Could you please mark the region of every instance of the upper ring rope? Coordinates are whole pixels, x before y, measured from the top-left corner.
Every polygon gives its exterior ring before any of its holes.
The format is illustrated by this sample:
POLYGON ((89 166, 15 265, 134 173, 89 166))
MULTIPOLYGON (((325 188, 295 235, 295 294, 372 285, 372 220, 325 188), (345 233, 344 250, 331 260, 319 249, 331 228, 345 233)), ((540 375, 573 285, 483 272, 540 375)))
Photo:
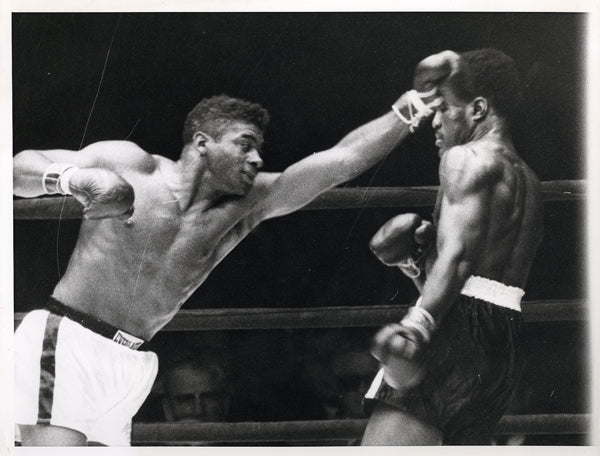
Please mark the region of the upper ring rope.
MULTIPOLYGON (((216 309, 181 309, 169 323, 164 327, 163 331, 240 330, 311 328, 331 328, 380 326, 391 321, 401 321, 409 305, 395 305, 347 306, 303 308, 238 308, 216 309)), ((522 314, 524 322, 582 321, 587 318, 587 302, 583 300, 545 300, 541 301, 522 301, 522 314)), ((14 317, 17 325, 24 317, 25 313, 16 313, 14 317)))
MULTIPOLYGON (((408 207, 425 207, 434 205, 439 186, 421 186, 419 187, 371 187, 335 188, 326 192, 302 209, 309 210, 349 209, 408 207)), ((71 197, 67 197, 61 214, 61 209, 64 197, 42 197, 38 198, 17 199, 13 201, 13 218, 19 220, 81 219, 82 214, 81 204, 71 197)), ((547 181, 541 183, 542 197, 545 202, 580 200, 586 198, 586 180, 559 180, 557 181, 547 181)))

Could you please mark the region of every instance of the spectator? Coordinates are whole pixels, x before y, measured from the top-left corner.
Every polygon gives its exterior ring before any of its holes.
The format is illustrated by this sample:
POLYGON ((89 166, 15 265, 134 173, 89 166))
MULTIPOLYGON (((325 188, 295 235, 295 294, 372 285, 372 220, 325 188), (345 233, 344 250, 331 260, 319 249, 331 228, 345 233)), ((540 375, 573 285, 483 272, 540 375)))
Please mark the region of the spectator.
POLYGON ((162 380, 164 392, 162 403, 163 410, 166 421, 173 422, 219 422, 227 420, 230 408, 232 391, 226 369, 218 357, 210 355, 200 355, 195 357, 187 356, 178 360, 168 367, 162 380))

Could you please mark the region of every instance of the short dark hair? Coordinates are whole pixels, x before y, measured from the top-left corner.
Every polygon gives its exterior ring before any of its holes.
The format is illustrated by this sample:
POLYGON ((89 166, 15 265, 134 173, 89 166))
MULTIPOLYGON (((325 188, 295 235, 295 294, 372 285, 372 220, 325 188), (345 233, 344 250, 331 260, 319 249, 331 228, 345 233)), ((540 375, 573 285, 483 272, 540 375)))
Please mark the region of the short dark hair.
POLYGON ((183 134, 183 140, 185 145, 191 142, 195 133, 199 131, 202 131, 213 137, 215 140, 219 140, 226 127, 232 122, 237 121, 242 121, 255 125, 262 131, 264 131, 270 119, 268 112, 261 105, 222 94, 201 100, 188 114, 184 123, 183 134))
POLYGON ((485 48, 461 53, 459 63, 458 71, 448 80, 448 84, 459 98, 467 103, 479 95, 487 98, 498 114, 510 121, 514 117, 522 99, 521 84, 514 60, 503 52, 492 48, 485 48))

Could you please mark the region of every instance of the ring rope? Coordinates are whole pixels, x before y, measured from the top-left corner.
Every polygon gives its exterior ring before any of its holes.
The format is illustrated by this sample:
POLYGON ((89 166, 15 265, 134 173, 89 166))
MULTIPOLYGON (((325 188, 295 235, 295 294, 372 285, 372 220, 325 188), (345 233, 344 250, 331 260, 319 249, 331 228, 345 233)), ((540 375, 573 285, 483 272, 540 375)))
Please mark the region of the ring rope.
MULTIPOLYGON (((181 309, 162 331, 234 330, 273 329, 315 328, 367 327, 384 325, 392 321, 400 321, 410 305, 387 305, 336 307, 292 308, 238 308, 216 309, 181 309)), ((522 302, 523 321, 527 323, 561 321, 583 321, 587 319, 587 302, 583 300, 542 300, 522 302)), ((14 315, 15 323, 20 322, 27 313, 21 312, 14 315)))
MULTIPOLYGON (((302 209, 309 210, 351 209, 364 208, 421 207, 434 206, 439 186, 422 186, 420 187, 371 187, 335 188, 325 192, 302 209)), ((80 219, 82 215, 82 208, 80 203, 72 197, 50 197, 18 199, 13 200, 13 219, 21 220, 80 219), (64 208, 61 215, 60 209, 64 202, 64 208)), ((546 202, 582 200, 586 197, 586 180, 562 180, 541 182, 542 199, 546 202)))
MULTIPOLYGON (((362 437, 367 423, 367 419, 346 419, 340 420, 291 421, 277 422, 208 423, 133 423, 132 434, 132 443, 145 444, 160 442, 169 442, 175 445, 181 445, 205 442, 230 442, 301 441, 354 440, 362 437)), ((552 434, 588 434, 591 421, 591 414, 537 414, 533 415, 507 415, 502 418, 496 428, 494 435, 504 435, 525 434, 529 435, 552 434)))

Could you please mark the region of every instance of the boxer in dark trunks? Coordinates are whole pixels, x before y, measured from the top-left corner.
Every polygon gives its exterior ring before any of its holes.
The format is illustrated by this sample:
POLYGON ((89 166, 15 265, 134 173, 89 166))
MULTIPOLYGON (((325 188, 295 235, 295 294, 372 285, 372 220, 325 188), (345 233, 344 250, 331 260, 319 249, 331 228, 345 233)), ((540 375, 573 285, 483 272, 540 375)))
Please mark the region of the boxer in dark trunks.
POLYGON ((440 186, 432 223, 421 219, 417 214, 403 214, 387 222, 372 239, 371 248, 383 263, 398 267, 413 280, 421 295, 400 323, 386 326, 375 336, 373 354, 383 365, 365 398, 374 408, 362 441, 363 445, 489 444, 494 427, 502 415, 518 377, 519 357, 520 302, 532 262, 543 236, 543 211, 538 179, 518 155, 511 141, 508 125, 520 100, 519 79, 512 59, 496 49, 482 49, 454 55, 453 73, 438 87, 442 100, 432 121, 441 160, 439 168, 440 186))

